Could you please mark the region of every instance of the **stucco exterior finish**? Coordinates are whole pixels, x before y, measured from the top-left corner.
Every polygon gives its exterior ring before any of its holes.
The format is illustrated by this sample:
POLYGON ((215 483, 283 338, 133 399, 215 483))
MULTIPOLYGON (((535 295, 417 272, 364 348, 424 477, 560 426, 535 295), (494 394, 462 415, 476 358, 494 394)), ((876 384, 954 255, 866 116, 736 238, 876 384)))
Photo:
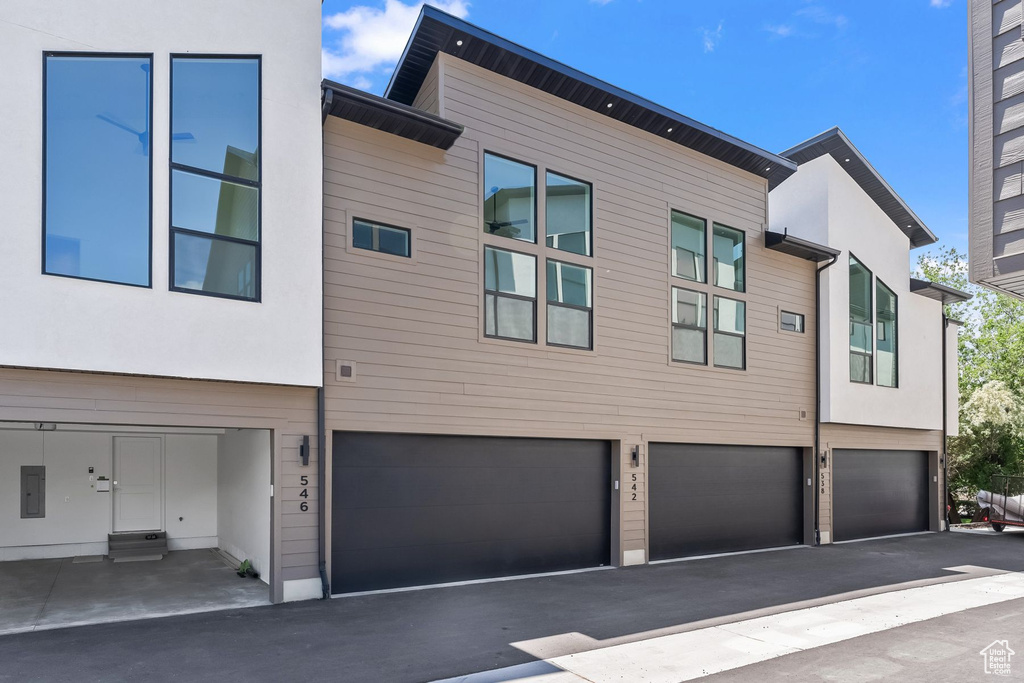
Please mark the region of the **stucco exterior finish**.
MULTIPOLYGON (((826 271, 822 279, 822 422, 921 430, 942 430, 943 362, 956 367, 956 344, 951 344, 952 359, 942 360, 942 310, 941 303, 910 292, 909 240, 830 155, 825 155, 801 165, 796 174, 770 193, 771 226, 774 231, 788 230, 790 234, 833 247, 842 251, 837 263, 826 271), (898 387, 894 388, 850 382, 849 361, 849 259, 852 254, 898 297, 898 387)), ((951 413, 956 414, 956 394, 950 396, 951 413)))
POLYGON ((0 254, 0 290, 18 294, 0 299, 0 361, 4 365, 317 386, 320 382, 321 147, 319 97, 320 67, 320 3, 313 0, 233 0, 225 2, 182 0, 171 3, 138 2, 131 0, 5 0, 0 6, 0 118, 5 124, 0 146, 0 203, 3 207, 4 247, 0 254), (44 51, 144 52, 153 54, 152 203, 152 289, 41 275, 42 137, 42 68, 44 51), (262 54, 262 303, 233 301, 168 291, 169 57, 170 53, 262 54))

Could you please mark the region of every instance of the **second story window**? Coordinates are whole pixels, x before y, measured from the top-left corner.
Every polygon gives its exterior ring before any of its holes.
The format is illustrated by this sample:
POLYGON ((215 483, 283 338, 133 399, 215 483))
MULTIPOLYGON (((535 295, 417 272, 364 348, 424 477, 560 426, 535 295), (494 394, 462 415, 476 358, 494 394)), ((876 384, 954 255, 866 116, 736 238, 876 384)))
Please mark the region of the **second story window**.
POLYGON ((98 56, 87 53, 46 53, 44 68, 44 215, 43 273, 146 287, 151 286, 151 88, 152 58, 147 55, 98 56))
POLYGON ((850 348, 850 378, 852 382, 872 384, 873 378, 873 369, 872 356, 873 350, 872 329, 873 325, 872 288, 872 273, 851 254, 849 266, 850 348))
POLYGON ((705 282, 705 265, 706 221, 677 211, 672 211, 671 218, 672 275, 681 278, 701 283, 705 282))
POLYGON ((744 232, 718 224, 714 224, 713 232, 714 285, 739 292, 745 292, 745 257, 744 232))
POLYGON ((530 255, 489 247, 484 247, 485 293, 484 310, 485 320, 484 331, 486 336, 503 339, 532 342, 536 342, 536 257, 530 255))
POLYGON ((553 248, 586 256, 592 256, 592 191, 591 184, 576 180, 548 171, 546 175, 546 195, 545 230, 547 246, 553 248))
POLYGON ((718 296, 714 296, 714 333, 713 354, 715 366, 737 369, 744 369, 746 365, 745 346, 745 302, 718 296))
POLYGON ((170 284, 171 290, 258 301, 261 293, 260 253, 261 237, 260 212, 260 61, 258 57, 209 57, 173 56, 171 62, 171 263, 170 284))
POLYGON ((484 161, 484 230, 490 234, 536 243, 536 180, 537 172, 536 167, 490 153, 485 153, 484 161))
POLYGON ((898 307, 896 294, 876 278, 876 361, 877 365, 876 382, 879 386, 892 387, 898 387, 897 330, 897 315, 898 307))
POLYGON ((592 348, 592 269, 549 259, 547 263, 546 281, 547 291, 547 344, 587 349, 592 348))
POLYGON ((396 256, 411 257, 411 232, 407 229, 357 219, 353 219, 353 246, 357 248, 396 256))
POLYGON ((671 346, 672 360, 703 365, 706 364, 707 293, 673 287, 672 292, 672 337, 671 346))

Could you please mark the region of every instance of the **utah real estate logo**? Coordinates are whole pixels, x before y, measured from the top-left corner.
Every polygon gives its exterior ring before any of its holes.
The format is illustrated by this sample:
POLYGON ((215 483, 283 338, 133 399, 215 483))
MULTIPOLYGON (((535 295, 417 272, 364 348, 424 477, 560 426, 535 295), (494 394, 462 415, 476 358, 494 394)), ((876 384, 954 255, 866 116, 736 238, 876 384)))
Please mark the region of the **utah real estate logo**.
POLYGON ((984 673, 987 675, 992 674, 1002 676, 1009 676, 1011 673, 1011 666, 1010 659, 1016 653, 1009 646, 1007 640, 996 640, 979 652, 984 658, 984 673))

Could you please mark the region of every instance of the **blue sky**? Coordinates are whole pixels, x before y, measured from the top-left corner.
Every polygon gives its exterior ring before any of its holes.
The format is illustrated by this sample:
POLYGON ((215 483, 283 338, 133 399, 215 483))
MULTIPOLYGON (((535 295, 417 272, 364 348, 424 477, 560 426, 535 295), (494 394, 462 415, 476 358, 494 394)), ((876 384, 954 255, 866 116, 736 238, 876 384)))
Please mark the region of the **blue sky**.
MULTIPOLYGON (((434 4, 488 30, 776 153, 838 124, 944 244, 966 251, 968 174, 967 0, 518 0, 432 0, 434 4)), ((323 5, 324 76, 381 94, 422 4, 411 0, 326 0, 323 5)))

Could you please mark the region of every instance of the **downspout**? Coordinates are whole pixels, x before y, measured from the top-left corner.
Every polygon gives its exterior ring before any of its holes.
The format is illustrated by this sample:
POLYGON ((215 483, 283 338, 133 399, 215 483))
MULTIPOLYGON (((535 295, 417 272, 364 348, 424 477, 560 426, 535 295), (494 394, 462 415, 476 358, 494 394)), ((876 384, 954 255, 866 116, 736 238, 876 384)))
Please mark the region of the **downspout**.
POLYGON ((822 403, 821 392, 821 274, 837 262, 840 254, 835 254, 826 265, 817 268, 815 285, 816 333, 816 345, 815 362, 816 378, 815 389, 816 401, 814 443, 814 545, 818 546, 821 542, 820 531, 820 486, 821 454, 820 442, 821 420, 820 416, 822 403))
MULTIPOLYGON (((318 505, 318 568, 322 590, 322 599, 329 599, 331 594, 326 568, 326 438, 325 415, 325 380, 323 375, 317 393, 317 411, 318 487, 319 496, 318 505)), ((333 91, 325 88, 322 92, 322 123, 325 123, 333 102, 333 91)), ((322 359, 325 346, 324 329, 324 306, 322 298, 320 303, 321 317, 321 335, 320 354, 322 359)), ((321 272, 323 269, 324 239, 323 226, 321 226, 321 272)))
POLYGON ((942 354, 942 369, 941 373, 942 383, 942 450, 941 454, 943 474, 943 499, 941 509, 944 510, 945 531, 949 531, 949 519, 950 511, 947 507, 949 503, 948 470, 948 459, 947 432, 948 428, 947 419, 948 410, 947 405, 948 398, 947 369, 947 339, 949 320, 945 311, 945 304, 942 308, 942 338, 941 342, 942 354))

